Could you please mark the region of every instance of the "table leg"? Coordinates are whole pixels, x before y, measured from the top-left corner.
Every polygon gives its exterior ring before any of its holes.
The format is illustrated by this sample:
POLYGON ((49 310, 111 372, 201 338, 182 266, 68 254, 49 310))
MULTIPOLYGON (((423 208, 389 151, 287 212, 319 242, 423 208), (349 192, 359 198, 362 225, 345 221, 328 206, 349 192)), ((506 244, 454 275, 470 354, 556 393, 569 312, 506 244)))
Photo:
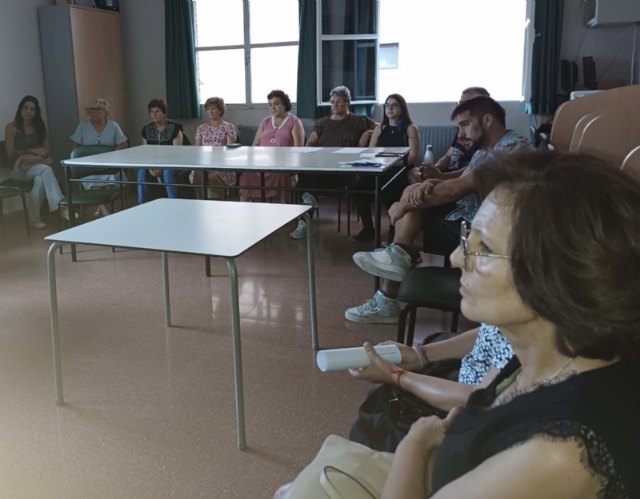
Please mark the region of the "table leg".
POLYGON ((241 349, 239 306, 238 288, 237 269, 233 258, 225 258, 229 271, 231 286, 232 329, 234 374, 235 384, 236 408, 237 430, 237 445, 239 450, 246 450, 245 418, 244 411, 243 376, 241 349))
POLYGON ((261 202, 266 202, 265 180, 265 176, 264 172, 260 172, 260 176, 261 196, 261 202))
MULTIPOLYGON (((376 174, 374 178, 375 183, 374 202, 375 217, 374 224, 374 229, 375 235, 374 240, 375 244, 375 248, 379 248, 381 245, 381 195, 380 176, 376 174)), ((380 278, 376 276, 374 279, 374 293, 378 290, 380 286, 380 278)))
POLYGON ((169 280, 168 257, 168 252, 162 252, 163 281, 164 296, 165 314, 165 324, 167 327, 171 327, 171 312, 170 295, 169 280))
POLYGON ((56 403, 60 405, 64 404, 62 372, 61 363, 59 333, 59 324, 55 265, 55 252, 62 243, 56 242, 49 247, 47 261, 50 301, 50 310, 51 328, 53 353, 54 378, 56 393, 56 403))
POLYGON ((305 221, 307 225, 307 235, 306 239, 307 243, 307 257, 308 271, 309 291, 310 307, 311 331, 312 349, 315 351, 319 350, 317 326, 316 288, 315 277, 315 267, 313 246, 312 227, 311 218, 308 212, 304 214, 305 221))

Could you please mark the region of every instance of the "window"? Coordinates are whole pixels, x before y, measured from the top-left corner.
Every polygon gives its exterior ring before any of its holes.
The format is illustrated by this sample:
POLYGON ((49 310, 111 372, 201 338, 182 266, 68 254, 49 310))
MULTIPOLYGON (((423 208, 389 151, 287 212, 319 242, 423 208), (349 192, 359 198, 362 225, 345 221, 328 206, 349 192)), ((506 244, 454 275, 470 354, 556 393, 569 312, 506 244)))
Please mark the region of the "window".
POLYGON ((487 88, 493 97, 499 100, 523 100, 525 93, 523 86, 531 48, 526 42, 529 28, 527 19, 529 0, 487 0, 480 2, 476 0, 380 0, 380 18, 379 39, 382 56, 383 47, 394 47, 396 68, 389 68, 388 57, 381 57, 378 74, 378 88, 381 103, 391 93, 400 93, 410 102, 454 102, 459 99, 460 91, 469 86, 481 86, 487 88))
POLYGON ((322 0, 317 2, 316 16, 317 20, 318 44, 317 50, 318 54, 317 62, 318 66, 317 101, 318 105, 327 105, 331 89, 339 85, 345 85, 350 89, 353 103, 372 103, 377 102, 376 86, 378 61, 377 45, 378 41, 378 0, 322 0))
POLYGON ((200 102, 204 102, 210 96, 220 96, 229 104, 243 104, 264 103, 269 92, 276 88, 284 90, 295 102, 297 82, 298 35, 298 0, 194 0, 197 69, 200 102))

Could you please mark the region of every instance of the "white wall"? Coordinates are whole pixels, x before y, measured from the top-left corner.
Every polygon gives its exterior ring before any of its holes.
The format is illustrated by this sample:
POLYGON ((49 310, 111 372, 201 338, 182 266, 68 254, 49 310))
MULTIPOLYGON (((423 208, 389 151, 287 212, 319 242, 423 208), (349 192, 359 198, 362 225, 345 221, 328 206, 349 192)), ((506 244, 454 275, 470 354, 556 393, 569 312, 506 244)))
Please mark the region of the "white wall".
POLYGON ((46 104, 44 94, 44 85, 39 38, 37 14, 37 7, 55 4, 54 0, 2 0, 0 7, 0 61, 2 61, 2 71, 0 71, 0 87, 2 91, 2 99, 0 99, 0 135, 4 140, 4 125, 13 120, 18 105, 23 96, 30 94, 36 96, 46 114, 46 104))
POLYGON ((625 26, 586 28, 584 24, 583 0, 565 0, 565 13, 563 27, 563 39, 561 57, 570 61, 575 61, 578 65, 579 83, 584 83, 582 71, 582 57, 593 56, 596 64, 596 71, 598 80, 621 80, 628 84, 640 82, 638 66, 640 65, 640 41, 636 39, 637 44, 635 66, 636 71, 633 80, 631 74, 634 39, 634 26, 625 26))

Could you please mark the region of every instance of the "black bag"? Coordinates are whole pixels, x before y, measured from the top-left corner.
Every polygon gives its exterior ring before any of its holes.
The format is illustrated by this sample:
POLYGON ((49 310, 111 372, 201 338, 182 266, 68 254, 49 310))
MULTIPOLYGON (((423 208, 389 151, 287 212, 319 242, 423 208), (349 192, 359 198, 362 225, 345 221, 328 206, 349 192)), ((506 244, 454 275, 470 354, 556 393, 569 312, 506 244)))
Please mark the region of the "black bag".
MULTIPOLYGON (((394 452, 400 442, 408 432, 412 424, 419 418, 434 415, 441 417, 446 416, 446 412, 433 407, 414 395, 393 385, 384 384, 370 391, 367 398, 360 407, 358 420, 353 424, 349 433, 349 439, 379 451, 394 452)), ((457 375, 461 360, 450 360, 433 362, 420 373, 457 381, 457 375)), ((423 344, 446 339, 456 333, 437 333, 426 338, 423 344)))

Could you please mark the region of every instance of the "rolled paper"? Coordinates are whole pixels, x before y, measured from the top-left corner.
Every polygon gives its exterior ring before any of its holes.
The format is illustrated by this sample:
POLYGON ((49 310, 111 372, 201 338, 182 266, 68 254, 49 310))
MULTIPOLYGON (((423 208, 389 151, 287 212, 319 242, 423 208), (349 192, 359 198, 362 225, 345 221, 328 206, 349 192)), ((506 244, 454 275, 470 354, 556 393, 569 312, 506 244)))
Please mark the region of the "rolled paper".
MULTIPOLYGON (((369 358, 363 347, 354 347, 352 348, 331 349, 318 351, 316 361, 319 369, 324 372, 330 371, 361 368, 369 365, 369 358)), ((400 350, 397 345, 378 345, 373 348, 381 357, 390 362, 396 364, 400 364, 402 359, 400 350)))

